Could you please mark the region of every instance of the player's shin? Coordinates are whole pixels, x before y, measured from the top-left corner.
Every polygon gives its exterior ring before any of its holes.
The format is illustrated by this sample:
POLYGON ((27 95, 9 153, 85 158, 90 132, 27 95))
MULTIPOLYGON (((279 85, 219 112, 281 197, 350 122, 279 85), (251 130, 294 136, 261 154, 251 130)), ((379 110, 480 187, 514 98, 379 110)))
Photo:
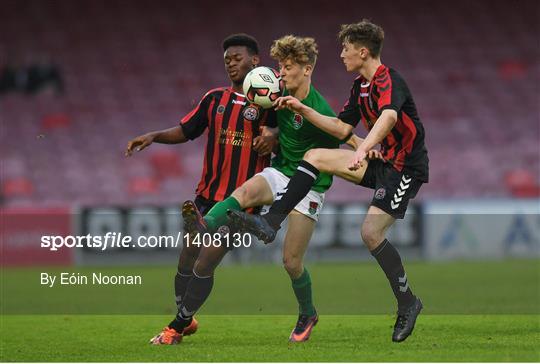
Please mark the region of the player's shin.
POLYGON ((181 302, 184 297, 189 283, 193 276, 192 270, 179 269, 176 274, 174 283, 176 303, 177 307, 180 308, 181 302))
POLYGON ((286 193, 278 197, 264 217, 274 229, 278 230, 281 224, 289 214, 296 206, 309 192, 314 183, 317 179, 319 175, 319 170, 307 161, 303 160, 299 164, 295 174, 291 178, 286 188, 286 193))
POLYGON ((399 254, 398 252, 386 238, 378 247, 371 251, 371 253, 375 258, 383 270, 387 277, 398 303, 398 311, 403 311, 410 307, 415 301, 415 297, 412 292, 399 254))

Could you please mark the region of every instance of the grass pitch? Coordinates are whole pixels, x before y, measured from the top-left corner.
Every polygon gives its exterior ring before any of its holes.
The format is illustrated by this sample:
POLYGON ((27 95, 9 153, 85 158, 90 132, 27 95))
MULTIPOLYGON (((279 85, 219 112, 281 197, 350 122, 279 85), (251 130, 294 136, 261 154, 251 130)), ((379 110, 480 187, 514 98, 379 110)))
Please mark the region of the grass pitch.
POLYGON ((71 286, 47 288, 39 285, 39 273, 45 271, 51 273, 66 271, 58 268, 28 269, 3 269, 1 281, 0 361, 169 361, 240 361, 540 361, 540 265, 538 259, 502 262, 418 263, 407 264, 407 272, 414 290, 423 300, 425 309, 420 316, 414 333, 405 343, 391 343, 395 304, 384 275, 374 263, 342 264, 324 264, 309 266, 313 281, 314 299, 321 316, 309 342, 301 344, 290 344, 286 341, 295 321, 296 303, 286 274, 277 266, 223 267, 217 272, 214 292, 199 314, 200 331, 175 347, 153 347, 147 341, 171 320, 174 311, 172 283, 175 267, 70 268, 69 271, 143 275, 143 285, 136 287, 71 286))
POLYGON ((162 361, 171 362, 202 362, 220 361, 224 362, 269 361, 285 362, 290 361, 361 361, 538 361, 540 357, 538 345, 540 341, 538 315, 421 315, 414 333, 403 343, 392 343, 390 339, 393 317, 384 315, 369 315, 347 316, 330 315, 322 316, 309 341, 301 344, 289 344, 287 340, 289 332, 297 317, 292 316, 237 316, 205 315, 199 316, 200 330, 195 335, 185 338, 181 345, 155 347, 148 344, 150 337, 169 320, 170 316, 150 316, 136 315, 122 316, 72 315, 66 316, 49 315, 29 316, 9 316, 4 319, 2 331, 2 361, 46 361, 79 362, 96 361, 113 362, 117 361, 144 362, 162 361))

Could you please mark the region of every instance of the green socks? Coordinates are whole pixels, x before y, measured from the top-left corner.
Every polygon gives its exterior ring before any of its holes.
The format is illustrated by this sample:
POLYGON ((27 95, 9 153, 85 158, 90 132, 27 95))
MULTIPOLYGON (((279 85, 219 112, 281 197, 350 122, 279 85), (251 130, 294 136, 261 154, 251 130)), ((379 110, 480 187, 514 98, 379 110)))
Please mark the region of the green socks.
POLYGON ((304 270, 300 277, 296 279, 292 279, 292 286, 299 305, 300 314, 304 314, 309 316, 313 316, 315 314, 315 310, 312 299, 311 280, 309 273, 305 267, 304 270))
MULTIPOLYGON (((315 309, 313 305, 311 285, 311 279, 308 271, 305 267, 303 272, 299 278, 291 280, 292 286, 299 305, 300 314, 301 313, 312 317, 315 313, 315 309)), ((216 231, 219 227, 228 223, 227 210, 242 210, 238 200, 231 196, 213 206, 204 217, 210 231, 216 231)))
POLYGON ((227 210, 240 210, 242 209, 238 201, 234 197, 230 196, 224 200, 214 205, 204 217, 210 231, 216 231, 220 226, 228 224, 227 210))

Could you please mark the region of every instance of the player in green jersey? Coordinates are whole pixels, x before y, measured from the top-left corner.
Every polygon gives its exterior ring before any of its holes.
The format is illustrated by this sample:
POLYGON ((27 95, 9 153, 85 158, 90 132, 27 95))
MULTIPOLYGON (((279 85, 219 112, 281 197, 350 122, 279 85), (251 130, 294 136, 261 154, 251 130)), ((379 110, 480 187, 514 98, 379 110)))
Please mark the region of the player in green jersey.
MULTIPOLYGON (((272 166, 255 175, 234 191, 231 196, 215 205, 203 218, 192 201, 185 201, 182 211, 186 228, 189 233, 214 232, 229 223, 227 212, 254 207, 269 205, 285 193, 289 179, 295 172, 307 151, 314 148, 339 148, 340 140, 319 129, 304 119, 300 114, 284 109, 277 113, 280 148, 272 162, 272 166)), ((296 326, 290 336, 290 341, 298 342, 307 340, 319 318, 313 304, 310 275, 303 265, 303 259, 324 201, 324 193, 332 184, 332 175, 321 173, 307 195, 289 215, 289 222, 283 246, 283 264, 291 279, 293 290, 299 304, 299 316, 296 326)), ((288 94, 324 115, 335 117, 334 113, 326 101, 311 84, 311 76, 315 66, 318 53, 314 38, 305 38, 288 35, 275 41, 271 49, 271 56, 279 62, 279 69, 288 94)), ((193 315, 201 306, 210 294, 214 270, 222 259, 221 247, 205 247, 194 266, 194 274, 198 277, 208 277, 207 283, 200 279, 197 287, 189 287, 183 305, 179 311, 187 326, 193 315)), ((346 142, 354 148, 362 142, 360 138, 353 136, 346 142)))

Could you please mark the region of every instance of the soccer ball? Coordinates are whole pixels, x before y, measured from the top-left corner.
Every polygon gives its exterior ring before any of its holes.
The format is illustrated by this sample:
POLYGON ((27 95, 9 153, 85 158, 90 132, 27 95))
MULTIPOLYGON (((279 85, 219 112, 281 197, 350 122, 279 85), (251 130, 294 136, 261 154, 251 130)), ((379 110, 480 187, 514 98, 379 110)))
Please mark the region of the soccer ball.
POLYGON ((261 66, 263 67, 258 67, 249 72, 246 76, 243 83, 243 90, 246 97, 249 101, 258 105, 266 109, 271 108, 274 101, 281 96, 284 88, 283 82, 278 72, 272 68, 261 66))

